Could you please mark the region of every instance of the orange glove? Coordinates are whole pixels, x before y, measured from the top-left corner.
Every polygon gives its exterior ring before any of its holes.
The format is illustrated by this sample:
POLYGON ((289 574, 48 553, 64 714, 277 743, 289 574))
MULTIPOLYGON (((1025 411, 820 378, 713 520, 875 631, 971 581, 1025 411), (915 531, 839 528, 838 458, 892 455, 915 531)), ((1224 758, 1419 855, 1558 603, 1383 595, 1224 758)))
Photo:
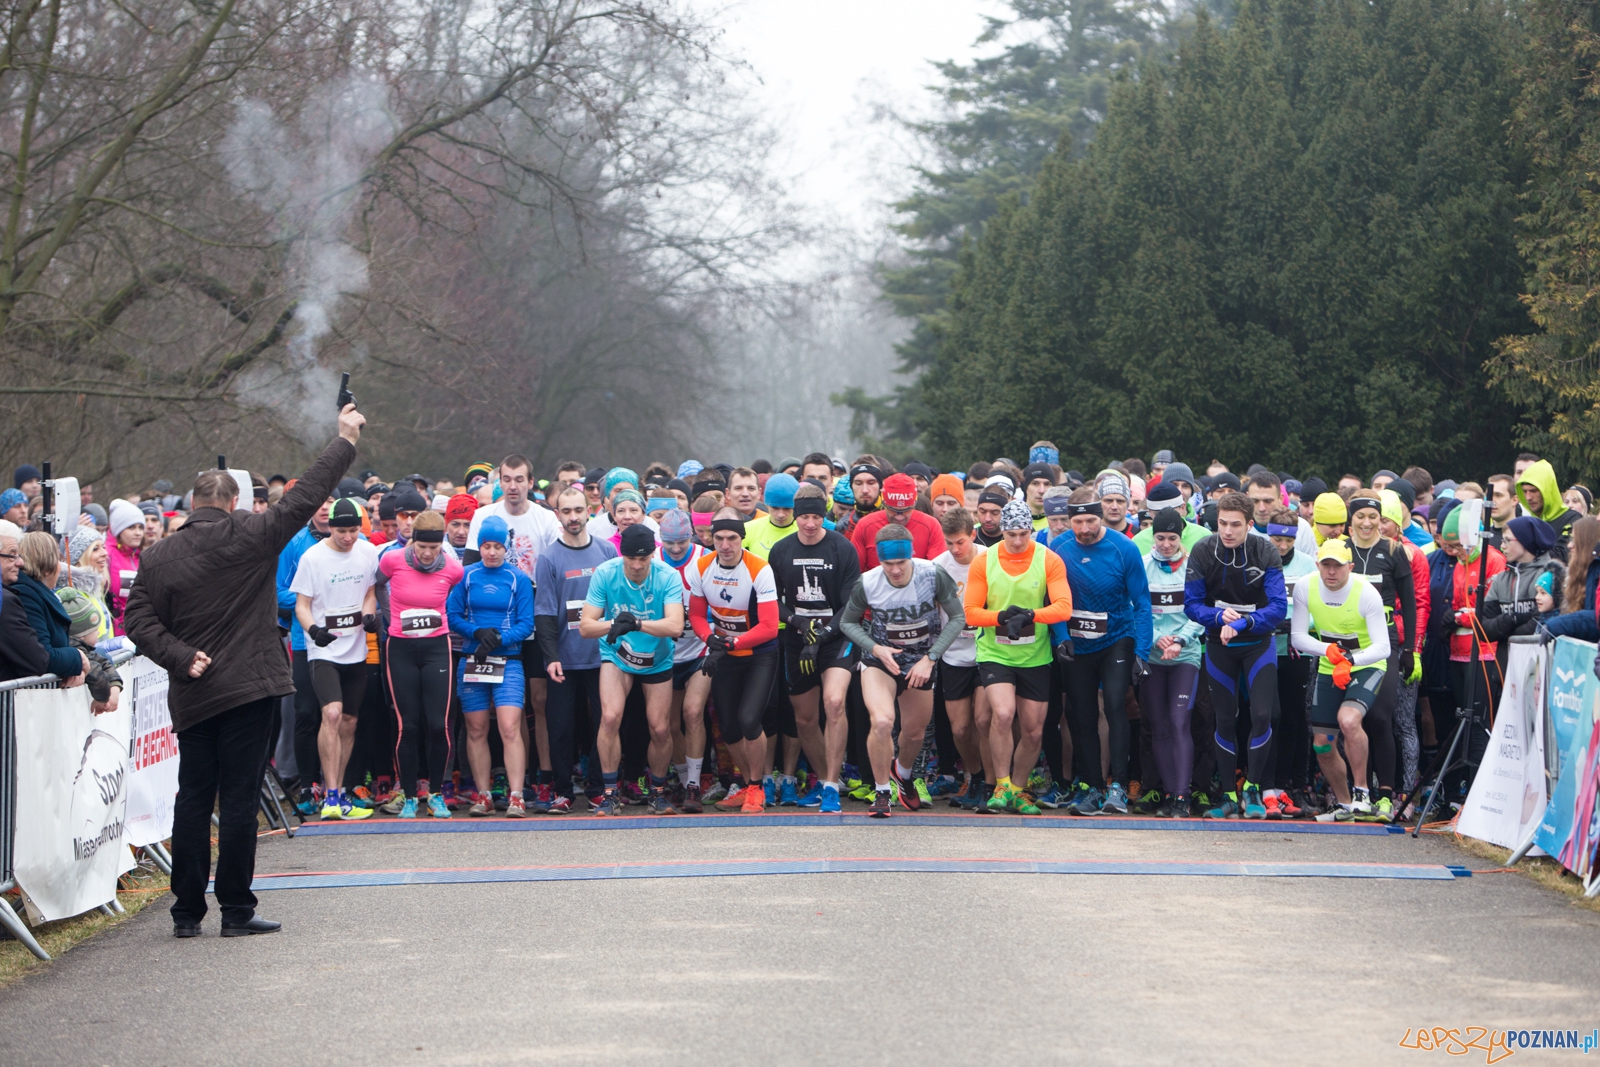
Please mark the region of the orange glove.
POLYGON ((1330 643, 1325 649, 1324 656, 1333 666, 1332 676, 1336 687, 1342 690, 1347 688, 1350 683, 1352 674, 1352 665, 1345 652, 1339 645, 1330 643))

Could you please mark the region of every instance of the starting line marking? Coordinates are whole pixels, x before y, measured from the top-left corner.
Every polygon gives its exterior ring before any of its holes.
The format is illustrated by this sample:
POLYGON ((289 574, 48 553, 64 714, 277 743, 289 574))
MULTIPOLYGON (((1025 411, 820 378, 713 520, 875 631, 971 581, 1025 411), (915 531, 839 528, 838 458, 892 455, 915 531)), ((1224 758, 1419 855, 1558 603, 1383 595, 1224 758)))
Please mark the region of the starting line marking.
POLYGON ((811 858, 778 860, 647 862, 544 866, 323 872, 256 875, 252 888, 256 891, 417 885, 818 874, 889 873, 1202 876, 1211 877, 1315 877, 1452 881, 1471 874, 1466 868, 1441 865, 1337 862, 1165 861, 870 858, 811 858))
MULTIPOLYGON (((792 826, 821 827, 873 822, 866 813, 828 814, 798 812, 791 814, 740 815, 734 814, 599 817, 579 814, 558 817, 532 816, 524 819, 470 818, 400 820, 371 818, 353 822, 305 822, 296 829, 296 836, 434 833, 583 831, 792 826)), ((1405 833, 1405 827, 1394 824, 1141 818, 951 814, 921 815, 895 812, 888 825, 1030 827, 1047 829, 1321 834, 1378 836, 1405 833)))

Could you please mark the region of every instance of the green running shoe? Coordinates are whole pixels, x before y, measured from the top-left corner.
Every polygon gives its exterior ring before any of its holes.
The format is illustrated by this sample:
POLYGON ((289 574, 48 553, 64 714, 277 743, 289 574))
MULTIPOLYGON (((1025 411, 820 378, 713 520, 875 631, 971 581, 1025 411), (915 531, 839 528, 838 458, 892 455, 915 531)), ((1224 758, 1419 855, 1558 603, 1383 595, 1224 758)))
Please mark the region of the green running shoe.
POLYGON ((1040 809, 1035 802, 1033 795, 1027 790, 1013 790, 1010 794, 1010 805, 1013 812, 1023 815, 1036 816, 1041 814, 1040 809))
POLYGON ((1002 813, 1008 810, 1011 804, 1011 799, 1015 792, 1014 787, 1009 789, 996 786, 987 801, 985 807, 990 813, 1002 813))
POLYGON ((1208 809, 1204 812, 1203 819, 1236 819, 1240 817, 1242 810, 1238 802, 1236 794, 1230 792, 1225 794, 1219 806, 1208 809))

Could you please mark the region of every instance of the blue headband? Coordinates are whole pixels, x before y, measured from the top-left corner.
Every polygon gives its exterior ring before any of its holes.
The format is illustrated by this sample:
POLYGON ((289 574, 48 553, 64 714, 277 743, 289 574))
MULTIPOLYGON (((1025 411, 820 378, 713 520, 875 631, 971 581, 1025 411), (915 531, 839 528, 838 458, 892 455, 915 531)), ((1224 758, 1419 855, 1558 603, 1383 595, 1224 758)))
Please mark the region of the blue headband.
POLYGON ((893 539, 878 542, 876 546, 877 553, 880 560, 904 560, 913 558, 913 542, 908 539, 893 539))
POLYGON ((1268 536, 1298 537, 1298 526, 1269 523, 1267 529, 1268 536))
POLYGON ((1034 446, 1029 453, 1029 464, 1045 463, 1059 466, 1059 450, 1055 448, 1046 446, 1034 446))

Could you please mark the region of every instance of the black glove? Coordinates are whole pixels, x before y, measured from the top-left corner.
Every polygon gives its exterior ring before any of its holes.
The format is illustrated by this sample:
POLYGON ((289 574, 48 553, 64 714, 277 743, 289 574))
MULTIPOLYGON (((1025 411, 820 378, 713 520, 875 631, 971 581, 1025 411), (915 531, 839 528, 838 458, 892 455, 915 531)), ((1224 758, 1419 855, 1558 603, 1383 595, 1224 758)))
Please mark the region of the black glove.
POLYGON ((1005 623, 1008 636, 1013 640, 1020 639, 1025 628, 1033 621, 1034 613, 1031 609, 1019 608, 1013 608, 1013 613, 1005 623))
POLYGON ((1008 606, 997 611, 997 619, 996 623, 997 627, 1005 627, 1008 623, 1010 619, 1023 609, 1012 606, 1008 606))
POLYGON ((1399 659, 1399 670, 1402 681, 1410 676, 1414 668, 1414 652, 1409 650, 1402 650, 1399 659))
POLYGON ((326 647, 336 641, 336 636, 323 626, 314 624, 306 630, 307 636, 320 648, 326 647))
POLYGON ((375 614, 365 614, 362 619, 362 625, 365 632, 375 634, 379 631, 379 617, 375 614))
POLYGON ((1150 672, 1147 661, 1139 657, 1135 657, 1132 662, 1131 673, 1132 681, 1136 685, 1149 676, 1150 672))
POLYGON ((714 652, 725 653, 732 650, 734 644, 720 631, 713 631, 706 642, 708 649, 714 652))
POLYGON ((1069 638, 1064 640, 1055 646, 1055 656, 1058 661, 1064 663, 1071 663, 1075 661, 1074 649, 1072 640, 1069 638))
POLYGON ((278 616, 280 624, 286 628, 290 625, 294 617, 294 609, 291 607, 280 607, 278 611, 278 616))
POLYGON ((625 634, 641 629, 640 621, 632 613, 625 611, 620 611, 614 618, 606 639, 613 644, 625 634))
POLYGON ((719 649, 708 652, 702 660, 700 672, 709 678, 714 676, 719 665, 728 653, 724 650, 719 649))
POLYGON ((478 642, 478 651, 487 655, 496 652, 500 645, 500 633, 498 629, 492 628, 481 628, 474 631, 472 636, 478 642))
POLYGON ((1554 640, 1554 636, 1545 623, 1541 622, 1537 628, 1537 633, 1539 640, 1540 646, 1546 646, 1554 640))
POLYGON ((799 668, 802 674, 809 676, 815 673, 819 644, 814 640, 809 640, 800 650, 798 660, 799 668))

